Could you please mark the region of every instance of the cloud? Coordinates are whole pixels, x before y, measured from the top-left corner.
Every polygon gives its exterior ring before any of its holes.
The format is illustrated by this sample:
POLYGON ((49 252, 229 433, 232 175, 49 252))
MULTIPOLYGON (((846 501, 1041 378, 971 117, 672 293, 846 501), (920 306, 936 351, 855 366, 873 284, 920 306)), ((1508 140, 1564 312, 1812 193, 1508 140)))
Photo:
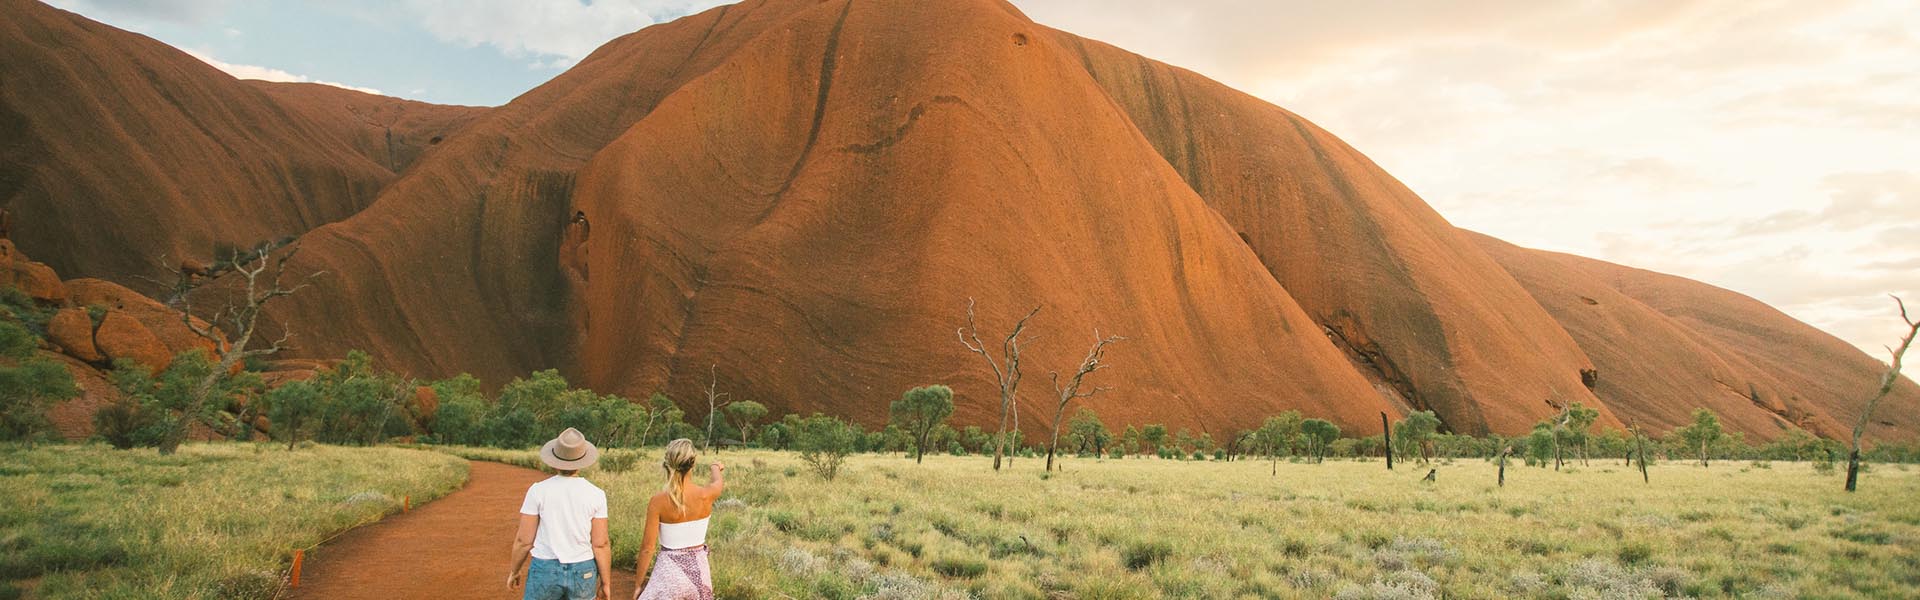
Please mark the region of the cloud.
POLYGON ((578 61, 609 40, 655 23, 723 3, 718 0, 598 0, 587 2, 580 0, 406 0, 405 5, 427 31, 440 40, 472 47, 485 45, 493 47, 510 57, 534 59, 529 65, 538 69, 563 69, 578 61))
POLYGON ((1734 233, 1740 235, 1772 234, 1812 228, 1846 232, 1856 231, 1878 225, 1920 222, 1920 173, 1899 171, 1864 173, 1840 173, 1827 176, 1824 180, 1831 199, 1826 207, 1818 211, 1799 209, 1779 212, 1760 219, 1743 223, 1735 228, 1734 233))
MULTIPOLYGON (((1915 256, 1911 258, 1894 260, 1878 261, 1867 264, 1862 268, 1881 271, 1894 271, 1911 273, 1920 272, 1920 256, 1915 256)), ((1920 231, 1910 230, 1905 234, 1920 235, 1920 231)))
POLYGON ((1538 2, 1523 0, 1284 2, 1253 0, 1183 3, 1166 0, 1012 0, 1034 20, 1189 68, 1308 117, 1372 158, 1458 225, 1527 246, 1580 254, 1691 278, 1746 293, 1865 348, 1878 349, 1874 319, 1884 317, 1883 293, 1920 286, 1920 176, 1911 164, 1920 147, 1920 36, 1912 29, 1912 4, 1899 0, 1538 2))
POLYGON ((238 79, 248 79, 277 82, 312 83, 342 88, 377 95, 387 95, 375 88, 354 86, 342 83, 313 79, 307 76, 294 74, 283 70, 260 66, 228 63, 214 58, 204 52, 182 49, 188 54, 238 79))

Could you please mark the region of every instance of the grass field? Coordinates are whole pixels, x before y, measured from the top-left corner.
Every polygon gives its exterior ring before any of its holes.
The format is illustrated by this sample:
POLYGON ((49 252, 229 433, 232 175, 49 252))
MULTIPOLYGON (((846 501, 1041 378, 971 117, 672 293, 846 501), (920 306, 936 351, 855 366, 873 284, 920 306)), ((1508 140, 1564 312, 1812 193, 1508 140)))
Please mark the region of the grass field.
MULTIPOLYGON (((1380 462, 1280 463, 1277 477, 1263 461, 1204 462, 1068 459, 1065 473, 1041 474, 1041 460, 1022 459, 1012 472, 993 473, 988 458, 929 456, 923 466, 895 456, 853 456, 837 481, 821 482, 791 453, 752 451, 720 455, 729 464, 730 492, 717 514, 711 538, 718 591, 721 598, 960 598, 1397 598, 1920 597, 1920 469, 1877 464, 1857 494, 1841 492, 1839 475, 1817 473, 1809 464, 1720 463, 1709 469, 1673 463, 1653 467, 1651 486, 1616 461, 1563 471, 1510 466, 1506 488, 1494 487, 1495 466, 1476 460, 1438 465, 1437 484, 1422 484, 1426 469, 1408 465, 1389 473, 1380 462)), ((628 460, 626 472, 588 472, 612 497, 617 562, 632 565, 647 497, 661 485, 655 460, 628 460)), ((471 456, 532 463, 532 453, 460 449, 471 456)))
POLYGON ((0 599, 29 595, 46 599, 178 598, 183 599, 269 598, 278 587, 292 550, 313 545, 330 534, 398 511, 403 495, 420 502, 456 490, 466 478, 466 462, 438 453, 392 448, 359 449, 318 446, 287 452, 283 446, 243 444, 188 444, 174 456, 161 456, 151 450, 116 451, 103 446, 46 446, 30 451, 0 448, 0 599))

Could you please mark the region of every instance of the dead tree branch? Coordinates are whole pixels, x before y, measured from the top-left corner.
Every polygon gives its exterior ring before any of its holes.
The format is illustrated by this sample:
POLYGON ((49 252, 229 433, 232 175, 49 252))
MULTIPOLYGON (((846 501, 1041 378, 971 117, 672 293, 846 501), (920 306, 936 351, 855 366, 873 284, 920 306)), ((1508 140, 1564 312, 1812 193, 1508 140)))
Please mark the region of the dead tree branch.
POLYGON ((1850 453, 1845 488, 1849 492, 1856 491, 1861 441, 1872 414, 1878 403, 1890 394, 1899 380, 1904 355, 1914 342, 1916 334, 1920 334, 1920 323, 1909 315, 1903 300, 1897 296, 1890 296, 1896 301, 1902 321, 1906 324, 1908 331, 1897 346, 1887 348, 1891 355, 1891 364, 1883 376, 1876 394, 1867 402, 1852 432, 1850 453))
POLYGON ((969 298, 966 313, 966 326, 957 329, 957 337, 968 350, 982 356, 996 380, 1000 398, 999 424, 995 440, 994 470, 1000 470, 1005 452, 1008 415, 1013 408, 1022 375, 1020 365, 1021 344, 1019 338, 1029 320, 1039 312, 1040 307, 1036 306, 1016 322, 1012 329, 1003 340, 999 360, 994 357, 979 337, 974 299, 969 298))
POLYGON ((1107 345, 1126 339, 1119 336, 1101 337, 1097 329, 1094 332, 1095 342, 1075 373, 1062 386, 1060 372, 1054 371, 1049 374, 1057 399, 1046 463, 1046 471, 1052 471, 1054 467, 1060 428, 1064 411, 1068 404, 1078 399, 1091 397, 1110 388, 1095 387, 1085 391, 1081 391, 1084 378, 1093 372, 1111 366, 1103 360, 1107 345))
POLYGON ((710 383, 704 392, 709 408, 705 440, 706 450, 712 450, 716 416, 718 412, 726 406, 731 404, 732 400, 721 401, 722 398, 727 398, 730 394, 722 392, 717 392, 717 365, 710 365, 710 383))

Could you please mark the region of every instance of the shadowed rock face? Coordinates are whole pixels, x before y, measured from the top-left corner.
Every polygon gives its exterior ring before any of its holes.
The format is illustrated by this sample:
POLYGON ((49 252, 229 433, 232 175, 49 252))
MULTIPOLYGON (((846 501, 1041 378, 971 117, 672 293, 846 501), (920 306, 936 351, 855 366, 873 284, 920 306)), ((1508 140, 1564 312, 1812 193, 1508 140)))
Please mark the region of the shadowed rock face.
MULTIPOLYGON (((23 168, 0 167, 0 184, 41 257, 116 277, 142 273, 148 256, 218 240, 242 243, 302 231, 295 276, 322 272, 308 289, 274 306, 268 330, 293 329, 300 357, 325 358, 364 348, 390 367, 428 378, 469 371, 493 383, 551 366, 600 391, 693 399, 713 372, 721 389, 781 411, 835 413, 878 425, 902 389, 937 381, 956 387, 959 424, 990 423, 997 398, 984 366, 953 337, 971 297, 991 346, 1028 308, 1043 307, 1029 330, 1019 424, 1038 434, 1052 411, 1047 371, 1072 369, 1098 332, 1125 336, 1093 383, 1116 389, 1083 402, 1115 424, 1165 423, 1225 436, 1286 408, 1335 420, 1351 434, 1375 433, 1378 413, 1432 408, 1452 431, 1520 433, 1570 401, 1599 406, 1608 427, 1633 418, 1654 431, 1682 423, 1692 407, 1709 405, 1751 438, 1773 438, 1790 426, 1834 436, 1874 380, 1873 361, 1834 339, 1742 297, 1683 280, 1520 249, 1458 230, 1353 148, 1295 115, 1191 73, 1034 24, 1012 7, 993 1, 764 0, 717 8, 615 39, 566 73, 497 109, 439 107, 318 86, 236 82, 156 43, 32 3, 13 2, 0 44, 9 58, 47 52, 45 40, 139 49, 76 78, 75 85, 154 63, 174 66, 120 83, 144 90, 196 89, 201 100, 158 104, 82 86, 65 91, 110 114, 128 113, 214 149, 254 144, 217 168, 242 175, 299 165, 323 179, 229 175, 182 178, 211 192, 167 178, 177 165, 121 169, 126 156, 162 155, 171 138, 126 134, 97 156, 73 149, 23 168), (217 208, 259 203, 258 215, 174 230, 124 222, 128 212, 217 208), (76 200, 97 190, 162 189, 83 218, 76 200), (107 248, 39 231, 50 223, 62 230, 139 231, 107 248), (89 174, 113 170, 86 189, 52 187, 45 172, 89 174)), ((33 152, 71 140, 48 137, 43 99, 7 90, 0 126, 37 132, 0 152, 33 152)), ((1894 402, 1879 436, 1913 436, 1911 383, 1894 402)), ((80 140, 119 130, 61 116, 80 140)))
MULTIPOLYGON (((290 104, 273 99, 276 84, 244 83, 166 45, 28 0, 0 0, 0 137, 0 204, 10 214, 12 240, 68 277, 104 277, 132 283, 172 265, 160 257, 209 256, 220 246, 246 247, 260 241, 299 234, 358 212, 404 167, 404 161, 362 141, 370 124, 357 120, 317 118, 316 109, 348 97, 375 98, 346 90, 308 90, 303 101, 290 104)), ((398 137, 446 135, 470 109, 387 99, 368 104, 405 104, 375 116, 409 122, 398 137)))
MULTIPOLYGON (((1598 394, 1620 414, 1632 415, 1652 432, 1686 424, 1695 408, 1706 406, 1722 416, 1729 429, 1769 440, 1795 427, 1828 438, 1847 438, 1867 400, 1876 393, 1885 365, 1844 342, 1746 296, 1695 281, 1564 254, 1521 248, 1481 234, 1466 234, 1504 265, 1595 359, 1600 372, 1598 394)), ((1878 408, 1866 432, 1876 439, 1911 439, 1920 425, 1920 387, 1906 378, 1878 408)))

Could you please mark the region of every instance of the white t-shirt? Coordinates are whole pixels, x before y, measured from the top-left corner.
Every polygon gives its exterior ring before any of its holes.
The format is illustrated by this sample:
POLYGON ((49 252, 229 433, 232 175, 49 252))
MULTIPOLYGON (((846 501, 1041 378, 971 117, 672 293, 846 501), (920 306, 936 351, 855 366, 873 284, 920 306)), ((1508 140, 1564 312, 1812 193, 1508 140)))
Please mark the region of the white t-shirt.
POLYGON ((608 511, 605 493, 587 480, 579 477, 554 476, 530 486, 520 510, 520 514, 540 517, 536 538, 531 554, 534 558, 553 560, 571 564, 594 559, 591 543, 591 519, 607 519, 608 511))

